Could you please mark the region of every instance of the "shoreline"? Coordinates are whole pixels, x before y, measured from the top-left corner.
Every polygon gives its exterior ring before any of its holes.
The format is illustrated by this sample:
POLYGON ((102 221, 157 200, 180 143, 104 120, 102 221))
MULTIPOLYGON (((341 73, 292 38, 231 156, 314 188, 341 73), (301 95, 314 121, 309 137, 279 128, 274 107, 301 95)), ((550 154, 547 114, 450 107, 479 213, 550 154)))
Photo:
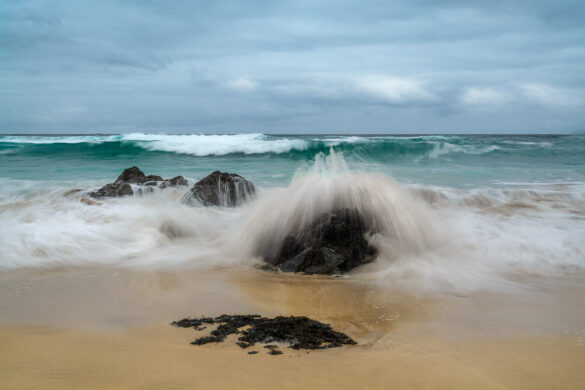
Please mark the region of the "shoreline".
POLYGON ((580 303, 584 290, 580 275, 563 283, 542 278, 540 287, 514 293, 478 292, 465 296, 417 296, 350 278, 274 274, 258 271, 163 271, 94 267, 7 271, 0 273, 0 342, 4 347, 0 353, 0 378, 7 387, 20 389, 35 388, 312 388, 383 388, 578 389, 585 381, 585 345, 585 310, 580 303), (260 346, 258 355, 251 355, 234 344, 233 334, 224 343, 194 346, 189 343, 205 333, 171 327, 169 322, 190 316, 224 314, 303 315, 328 323, 356 340, 358 345, 319 351, 297 351, 282 347, 284 355, 270 356, 260 346))

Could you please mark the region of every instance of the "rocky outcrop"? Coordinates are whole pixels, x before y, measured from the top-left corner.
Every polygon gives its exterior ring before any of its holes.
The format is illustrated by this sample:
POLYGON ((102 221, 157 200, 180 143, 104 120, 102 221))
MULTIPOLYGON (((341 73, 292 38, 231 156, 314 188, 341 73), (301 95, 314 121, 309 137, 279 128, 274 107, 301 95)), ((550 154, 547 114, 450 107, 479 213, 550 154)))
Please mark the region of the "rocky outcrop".
POLYGON ((204 206, 210 206, 233 207, 238 206, 255 195, 256 190, 254 184, 239 175, 217 171, 215 171, 195 184, 191 189, 189 193, 183 198, 183 202, 192 205, 200 204, 204 206))
POLYGON ((322 215, 306 229, 286 237, 277 256, 265 261, 284 272, 303 272, 307 274, 325 274, 346 272, 356 267, 373 261, 377 252, 375 248, 370 245, 365 238, 365 234, 372 233, 372 227, 367 224, 356 209, 339 209, 322 215))
POLYGON ((179 176, 166 180, 160 176, 154 175, 145 175, 138 167, 134 166, 124 170, 114 183, 107 184, 98 190, 90 193, 88 195, 94 198, 117 197, 125 196, 134 194, 134 190, 131 185, 132 184, 146 187, 145 188, 142 192, 147 192, 146 188, 147 188, 151 191, 153 187, 157 186, 162 189, 175 186, 187 186, 188 184, 187 180, 182 177, 184 176, 179 176))

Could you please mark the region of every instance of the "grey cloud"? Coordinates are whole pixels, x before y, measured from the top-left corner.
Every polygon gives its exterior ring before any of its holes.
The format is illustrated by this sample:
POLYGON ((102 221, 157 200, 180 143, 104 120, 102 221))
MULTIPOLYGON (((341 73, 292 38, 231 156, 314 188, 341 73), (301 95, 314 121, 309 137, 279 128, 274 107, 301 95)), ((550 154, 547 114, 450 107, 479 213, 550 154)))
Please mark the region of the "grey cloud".
POLYGON ((163 131, 370 132, 578 131, 585 125, 585 71, 585 2, 563 0, 555 2, 511 1, 336 1, 275 2, 271 1, 105 1, 25 0, 0 4, 0 132, 79 132, 137 130, 163 131))

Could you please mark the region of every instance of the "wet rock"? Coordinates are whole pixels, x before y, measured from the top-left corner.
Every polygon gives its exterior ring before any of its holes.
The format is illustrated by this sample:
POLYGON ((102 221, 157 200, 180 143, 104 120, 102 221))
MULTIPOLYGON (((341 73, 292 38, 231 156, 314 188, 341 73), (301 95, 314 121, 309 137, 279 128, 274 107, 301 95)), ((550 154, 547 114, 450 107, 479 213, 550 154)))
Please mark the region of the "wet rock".
POLYGON ((224 315, 214 318, 188 319, 173 322, 171 325, 184 328, 193 328, 197 330, 204 324, 218 324, 217 328, 211 332, 210 336, 200 337, 190 344, 201 345, 213 342, 223 342, 228 335, 239 334, 237 345, 244 349, 259 343, 266 343, 265 348, 269 349, 271 354, 276 355, 282 353, 275 344, 268 344, 275 342, 283 343, 294 349, 321 349, 337 347, 344 345, 356 344, 356 342, 344 333, 335 331, 328 325, 303 316, 298 316, 267 318, 256 315, 224 315))
POLYGON ((89 193, 89 196, 96 198, 117 197, 133 195, 135 192, 131 185, 132 184, 140 186, 137 190, 138 194, 144 194, 152 192, 152 188, 157 186, 162 189, 180 185, 187 186, 189 182, 182 176, 178 176, 168 180, 163 179, 161 176, 153 175, 145 175, 138 167, 134 166, 124 170, 114 183, 107 184, 98 190, 89 193))
POLYGON ((165 180, 160 184, 159 188, 163 189, 166 188, 180 186, 188 186, 188 181, 182 176, 177 176, 171 179, 165 180))
POLYGON ((119 197, 129 195, 133 195, 134 192, 130 184, 124 183, 111 183, 104 186, 97 191, 89 193, 90 196, 94 198, 113 197, 119 197))
POLYGON ((251 198, 255 195, 255 187, 253 183, 239 175, 217 171, 215 171, 195 184, 191 189, 189 193, 183 198, 183 202, 192 205, 199 203, 205 206, 235 207, 247 200, 251 198))
POLYGON ((273 258, 266 259, 267 263, 285 272, 303 272, 307 274, 325 274, 346 272, 358 266, 373 261, 377 252, 366 240, 365 235, 373 232, 373 228, 366 223, 357 210, 353 209, 339 209, 322 215, 312 224, 307 229, 288 236, 284 239, 279 253, 273 258))
POLYGON ((148 182, 155 182, 165 180, 161 177, 156 175, 150 175, 146 176, 138 167, 134 166, 133 167, 125 169, 122 173, 113 184, 125 183, 134 184, 144 184, 148 182))

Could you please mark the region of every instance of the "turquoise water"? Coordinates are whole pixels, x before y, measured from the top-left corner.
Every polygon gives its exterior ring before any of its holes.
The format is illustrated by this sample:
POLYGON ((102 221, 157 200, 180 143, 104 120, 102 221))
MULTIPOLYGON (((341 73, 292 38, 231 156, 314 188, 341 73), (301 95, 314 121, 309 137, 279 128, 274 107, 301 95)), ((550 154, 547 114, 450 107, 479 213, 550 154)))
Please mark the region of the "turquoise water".
POLYGON ((318 153, 328 153, 331 148, 342 153, 352 168, 369 172, 385 172, 401 182, 468 188, 479 186, 504 186, 510 183, 538 183, 585 182, 585 136, 550 135, 546 136, 372 136, 270 136, 259 134, 223 136, 129 134, 108 136, 0 136, 0 178, 35 180, 76 180, 81 179, 110 180, 128 166, 137 165, 146 172, 170 176, 181 174, 187 177, 200 178, 216 169, 239 173, 265 186, 288 184, 298 167, 313 160, 318 153))
POLYGON ((378 249, 377 261, 352 273, 352 277, 407 288, 464 292, 511 285, 507 276, 519 272, 555 275, 585 270, 585 136, 276 136, 257 134, 223 135, 164 135, 135 133, 122 135, 68 136, 0 136, 0 269, 105 264, 115 266, 218 268, 250 267, 261 262, 266 253, 276 250, 285 236, 307 224, 315 217, 339 207, 358 208, 381 228, 367 240, 378 249), (258 196, 238 208, 198 207, 181 202, 189 187, 170 188, 122 198, 89 200, 87 193, 115 180, 124 169, 136 165, 146 173, 168 178, 182 174, 191 185, 215 170, 237 173, 256 183, 258 196))

